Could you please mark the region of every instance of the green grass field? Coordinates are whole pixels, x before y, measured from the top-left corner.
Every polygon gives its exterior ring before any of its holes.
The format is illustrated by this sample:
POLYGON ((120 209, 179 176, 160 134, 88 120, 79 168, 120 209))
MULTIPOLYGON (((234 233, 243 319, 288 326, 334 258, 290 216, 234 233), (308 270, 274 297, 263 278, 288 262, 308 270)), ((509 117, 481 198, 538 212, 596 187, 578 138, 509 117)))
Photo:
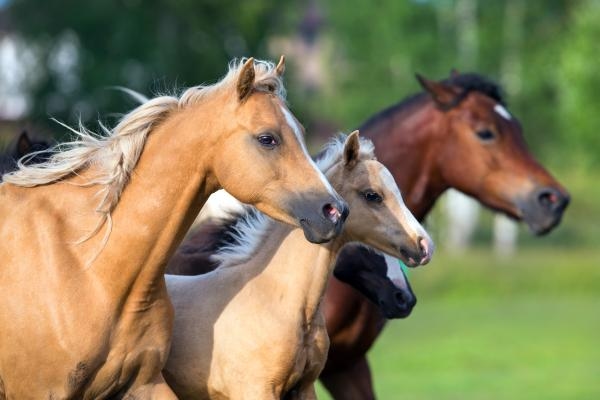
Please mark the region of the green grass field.
MULTIPOLYGON (((544 250, 539 248, 520 250, 511 260, 495 258, 490 250, 473 250, 459 256, 438 253, 432 264, 411 273, 410 277, 419 300, 409 319, 391 322, 370 354, 377 392, 381 399, 600 399, 600 250, 584 249, 571 250, 550 246, 544 250)), ((319 399, 329 399, 321 389, 319 399)))

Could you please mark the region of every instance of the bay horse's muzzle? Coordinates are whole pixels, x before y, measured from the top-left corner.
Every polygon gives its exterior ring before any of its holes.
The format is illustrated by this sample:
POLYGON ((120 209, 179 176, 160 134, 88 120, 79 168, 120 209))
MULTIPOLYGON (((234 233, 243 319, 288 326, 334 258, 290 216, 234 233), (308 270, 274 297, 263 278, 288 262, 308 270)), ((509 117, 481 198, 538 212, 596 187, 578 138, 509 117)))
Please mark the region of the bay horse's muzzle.
POLYGON ((570 201, 570 197, 568 193, 561 189, 553 187, 543 187, 532 191, 530 195, 516 202, 522 214, 522 219, 529 227, 532 232, 537 235, 543 235, 549 232, 560 223, 563 214, 570 201))

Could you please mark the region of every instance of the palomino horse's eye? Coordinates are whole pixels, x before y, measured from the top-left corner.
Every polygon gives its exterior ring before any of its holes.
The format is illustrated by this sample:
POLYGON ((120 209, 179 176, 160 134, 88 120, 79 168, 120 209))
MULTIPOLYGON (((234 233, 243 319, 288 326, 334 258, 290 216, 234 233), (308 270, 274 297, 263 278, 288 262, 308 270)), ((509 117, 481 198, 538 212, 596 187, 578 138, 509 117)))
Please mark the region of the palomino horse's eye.
POLYGON ((479 139, 485 141, 489 141, 495 138, 497 136, 492 131, 488 129, 484 129, 484 130, 477 131, 476 133, 479 139))
POLYGON ((269 134, 261 134, 261 135, 257 137, 257 139, 262 146, 269 148, 273 148, 278 145, 278 141, 277 140, 273 135, 269 134))
POLYGON ((368 202, 381 203, 383 200, 382 196, 380 195, 376 192, 368 190, 363 193, 363 195, 366 201, 368 202))

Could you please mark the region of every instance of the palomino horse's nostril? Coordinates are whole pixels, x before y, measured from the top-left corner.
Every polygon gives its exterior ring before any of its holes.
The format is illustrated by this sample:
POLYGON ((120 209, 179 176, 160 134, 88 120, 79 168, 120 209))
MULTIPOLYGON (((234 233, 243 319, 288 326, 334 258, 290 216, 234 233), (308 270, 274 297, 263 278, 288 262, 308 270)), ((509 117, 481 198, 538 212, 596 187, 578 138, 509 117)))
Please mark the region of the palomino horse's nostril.
POLYGON ((342 216, 342 214, 336 207, 331 204, 327 203, 323 208, 323 213, 325 217, 333 223, 336 224, 338 223, 342 216))

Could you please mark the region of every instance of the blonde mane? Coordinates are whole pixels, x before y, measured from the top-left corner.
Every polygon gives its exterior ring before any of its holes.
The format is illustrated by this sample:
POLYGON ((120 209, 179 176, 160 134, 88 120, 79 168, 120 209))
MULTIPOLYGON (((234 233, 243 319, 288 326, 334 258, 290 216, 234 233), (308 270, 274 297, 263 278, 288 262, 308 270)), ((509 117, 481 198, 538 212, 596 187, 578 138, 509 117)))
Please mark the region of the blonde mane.
MULTIPOLYGON (((238 265, 250 259, 264 242, 270 230, 270 225, 275 222, 252 206, 240 204, 242 211, 237 208, 233 208, 227 205, 218 215, 226 214, 226 217, 220 217, 225 224, 229 224, 233 220, 233 224, 229 226, 226 235, 229 239, 223 243, 210 258, 217 262, 223 267, 238 265)), ((315 162, 320 170, 324 173, 342 160, 347 135, 339 134, 328 142, 317 156, 315 162)), ((360 138, 359 160, 375 159, 373 143, 369 139, 360 138)))
MULTIPOLYGON (((115 207, 139 159, 148 136, 157 125, 174 111, 188 107, 222 90, 236 90, 237 79, 240 71, 247 59, 244 58, 230 62, 228 73, 218 82, 212 85, 202 85, 189 88, 182 92, 180 96, 164 95, 147 100, 141 95, 132 95, 133 91, 127 91, 142 104, 124 116, 114 128, 109 129, 99 122, 103 134, 97 134, 88 130, 80 123, 78 129, 59 123, 76 135, 73 141, 60 144, 49 151, 51 155, 47 161, 33 165, 26 165, 19 161, 18 170, 3 175, 3 181, 17 186, 30 187, 54 183, 75 175, 88 166, 94 166, 95 175, 81 186, 101 186, 99 203, 95 211, 101 215, 101 219, 96 227, 83 241, 93 236, 104 224, 108 222, 107 240, 111 230, 111 212, 115 207)), ((254 86, 256 90, 271 91, 285 101, 285 89, 273 63, 266 61, 254 60, 255 78, 254 86)))
MULTIPOLYGON (((315 161, 320 170, 325 173, 328 170, 341 160, 346 140, 348 135, 341 133, 334 137, 325 145, 323 149, 316 157, 315 161)), ((360 137, 359 140, 360 144, 359 155, 359 159, 362 160, 375 159, 373 142, 368 139, 360 137)))

